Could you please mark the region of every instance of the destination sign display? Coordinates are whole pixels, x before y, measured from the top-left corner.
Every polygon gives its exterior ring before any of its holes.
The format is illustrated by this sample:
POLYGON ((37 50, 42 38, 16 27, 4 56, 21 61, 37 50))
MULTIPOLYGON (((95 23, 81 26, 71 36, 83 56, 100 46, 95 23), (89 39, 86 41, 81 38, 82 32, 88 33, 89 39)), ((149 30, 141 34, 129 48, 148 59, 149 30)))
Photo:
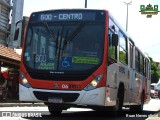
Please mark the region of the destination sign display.
POLYGON ((47 22, 52 21, 93 21, 97 20, 97 15, 98 17, 98 19, 101 20, 103 20, 100 18, 104 17, 104 12, 100 11, 102 12, 98 12, 98 15, 96 12, 86 11, 76 11, 72 10, 74 11, 53 11, 41 12, 37 12, 32 14, 30 19, 31 19, 32 22, 37 21, 41 22, 45 21, 49 21, 47 22))
POLYGON ((58 14, 41 14, 39 19, 42 21, 45 21, 43 20, 48 21, 63 20, 80 20, 84 19, 84 14, 80 13, 62 13, 58 14))
POLYGON ((58 13, 50 14, 52 13, 47 14, 43 14, 43 13, 39 15, 39 21, 68 21, 77 20, 75 21, 80 20, 93 20, 91 21, 95 20, 95 13, 89 13, 91 14, 87 13, 58 13))

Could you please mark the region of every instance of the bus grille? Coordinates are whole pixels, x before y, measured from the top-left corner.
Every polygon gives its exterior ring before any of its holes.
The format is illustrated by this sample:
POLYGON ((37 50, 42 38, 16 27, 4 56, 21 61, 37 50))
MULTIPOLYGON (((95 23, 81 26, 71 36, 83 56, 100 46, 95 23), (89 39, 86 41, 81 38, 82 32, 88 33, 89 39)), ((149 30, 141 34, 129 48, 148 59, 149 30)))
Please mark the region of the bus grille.
POLYGON ((79 93, 60 93, 46 92, 33 91, 33 92, 35 96, 38 100, 47 101, 49 100, 47 99, 51 97, 54 98, 62 98, 64 102, 75 102, 79 96, 79 93))
POLYGON ((48 80, 52 80, 61 81, 65 80, 66 81, 82 81, 86 79, 89 75, 83 75, 85 74, 81 75, 83 74, 79 75, 60 75, 46 74, 33 73, 29 73, 30 76, 35 79, 48 80))

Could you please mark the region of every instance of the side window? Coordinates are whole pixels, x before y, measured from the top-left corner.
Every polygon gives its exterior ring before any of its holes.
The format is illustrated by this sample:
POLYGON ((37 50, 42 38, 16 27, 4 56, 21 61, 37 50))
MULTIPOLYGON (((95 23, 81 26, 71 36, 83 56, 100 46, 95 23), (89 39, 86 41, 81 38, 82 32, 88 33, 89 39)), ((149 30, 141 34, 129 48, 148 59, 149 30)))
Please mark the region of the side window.
POLYGON ((128 60, 127 57, 128 59, 127 52, 127 39, 120 31, 119 34, 119 61, 123 63, 124 64, 128 64, 128 60))
POLYGON ((151 69, 151 65, 152 64, 148 63, 148 76, 150 77, 148 77, 151 81, 151 73, 150 75, 151 69))
POLYGON ((144 75, 144 58, 140 53, 140 73, 144 75))
POLYGON ((147 71, 146 68, 147 70, 147 61, 145 57, 144 60, 144 76, 148 77, 147 76, 147 72, 146 74, 147 71))
POLYGON ((133 44, 131 43, 129 43, 129 48, 128 48, 130 56, 130 67, 133 68, 133 44))
POLYGON ((109 58, 113 59, 117 59, 116 54, 116 50, 117 52, 116 46, 113 46, 112 43, 112 36, 113 32, 109 29, 109 34, 108 35, 109 39, 108 43, 109 43, 108 56, 109 58))
POLYGON ((149 80, 150 78, 150 65, 148 59, 146 59, 145 62, 145 75, 149 80))
POLYGON ((146 76, 147 72, 147 62, 146 62, 144 57, 138 50, 137 48, 135 51, 135 67, 136 71, 137 71, 142 74, 146 76))
POLYGON ((138 71, 139 73, 140 69, 140 60, 139 62, 140 57, 139 52, 136 48, 135 53, 135 67, 136 71, 138 71))

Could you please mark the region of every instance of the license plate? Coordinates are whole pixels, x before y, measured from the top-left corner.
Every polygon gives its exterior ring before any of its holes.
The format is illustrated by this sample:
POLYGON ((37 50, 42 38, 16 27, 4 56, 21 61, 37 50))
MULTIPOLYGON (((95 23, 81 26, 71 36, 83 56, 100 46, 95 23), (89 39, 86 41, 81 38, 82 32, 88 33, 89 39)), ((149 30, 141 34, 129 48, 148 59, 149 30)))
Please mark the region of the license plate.
POLYGON ((62 103, 63 102, 62 98, 48 98, 48 102, 55 103, 62 103))

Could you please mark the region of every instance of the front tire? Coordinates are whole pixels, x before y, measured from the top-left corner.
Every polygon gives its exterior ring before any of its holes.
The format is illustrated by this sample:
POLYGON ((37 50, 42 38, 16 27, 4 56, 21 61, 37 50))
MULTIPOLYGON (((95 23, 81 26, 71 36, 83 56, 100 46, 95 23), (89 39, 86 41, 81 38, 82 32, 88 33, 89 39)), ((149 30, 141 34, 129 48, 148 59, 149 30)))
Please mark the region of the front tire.
POLYGON ((51 114, 51 116, 60 116, 62 112, 63 108, 62 110, 62 107, 55 106, 51 105, 48 105, 48 109, 51 114))

